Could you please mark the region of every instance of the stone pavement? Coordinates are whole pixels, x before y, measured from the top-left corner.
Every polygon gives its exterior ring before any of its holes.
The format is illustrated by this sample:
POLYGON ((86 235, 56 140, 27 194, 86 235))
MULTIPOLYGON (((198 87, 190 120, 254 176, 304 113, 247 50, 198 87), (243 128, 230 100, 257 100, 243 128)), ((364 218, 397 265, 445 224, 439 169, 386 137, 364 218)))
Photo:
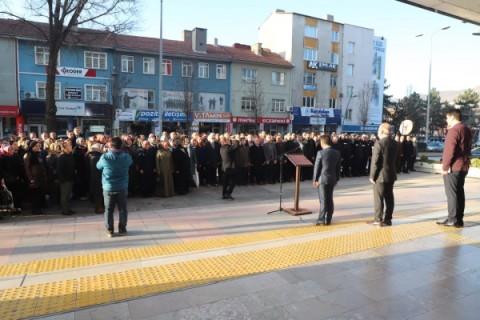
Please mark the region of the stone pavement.
MULTIPOLYGON (((238 273, 222 280, 211 279, 203 284, 108 303, 45 316, 41 319, 331 319, 478 319, 480 291, 480 258, 479 241, 480 207, 479 180, 468 178, 466 183, 467 215, 465 229, 437 227, 433 221, 446 216, 446 203, 441 176, 418 173, 400 175, 395 188, 396 205, 393 228, 374 228, 362 223, 372 218, 372 189, 366 177, 341 179, 335 191, 335 213, 332 226, 310 230, 319 208, 316 192, 309 180, 301 183, 300 206, 314 211, 313 215, 293 216, 281 211, 269 212, 280 208, 279 185, 237 187, 234 192, 235 201, 221 200, 221 187, 196 189, 188 195, 165 199, 151 198, 130 198, 129 205, 128 237, 106 238, 102 215, 95 215, 87 202, 75 202, 76 215, 68 218, 50 210, 45 217, 22 215, 0 222, 0 265, 30 264, 43 260, 115 252, 120 249, 140 249, 152 246, 166 246, 182 243, 186 245, 238 235, 267 236, 229 247, 215 247, 157 257, 148 257, 79 268, 22 274, 0 278, 0 289, 8 290, 69 279, 138 270, 147 267, 155 267, 254 253, 259 263, 246 264, 245 269, 254 269, 266 259, 260 252, 297 245, 298 251, 283 251, 266 272, 238 273), (295 260, 287 267, 280 264, 300 252, 303 256, 330 251, 324 258, 295 260), (277 234, 291 230, 298 233, 273 238, 271 232, 277 234), (363 239, 371 240, 362 247, 363 239)), ((282 192, 282 208, 293 207, 293 183, 285 183, 282 192)), ((0 309, 7 296, 0 294, 0 309)))

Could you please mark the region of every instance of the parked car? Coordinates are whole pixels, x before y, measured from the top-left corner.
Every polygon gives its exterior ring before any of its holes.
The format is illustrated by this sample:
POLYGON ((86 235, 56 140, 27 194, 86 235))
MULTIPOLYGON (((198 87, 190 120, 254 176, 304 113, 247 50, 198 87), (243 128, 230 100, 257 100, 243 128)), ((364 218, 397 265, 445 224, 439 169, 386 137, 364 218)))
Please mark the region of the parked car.
POLYGON ((480 147, 479 147, 472 149, 471 152, 471 158, 480 158, 480 147))
POLYGON ((427 144, 427 151, 434 152, 443 152, 444 147, 444 143, 442 142, 431 142, 427 144))

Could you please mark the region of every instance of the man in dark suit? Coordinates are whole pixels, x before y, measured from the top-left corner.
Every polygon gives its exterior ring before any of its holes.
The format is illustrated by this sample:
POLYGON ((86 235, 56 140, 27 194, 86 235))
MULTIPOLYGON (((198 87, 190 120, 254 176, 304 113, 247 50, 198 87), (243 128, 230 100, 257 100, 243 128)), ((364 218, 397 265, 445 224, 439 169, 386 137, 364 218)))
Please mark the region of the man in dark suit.
POLYGON ((333 194, 334 187, 340 179, 341 161, 341 153, 331 147, 331 138, 327 135, 322 135, 320 138, 320 142, 322 150, 318 151, 314 166, 313 181, 313 186, 318 189, 320 208, 319 216, 315 224, 316 225, 330 225, 334 211, 333 194))
POLYGON ((220 153, 222 161, 223 178, 222 182, 223 186, 222 191, 222 199, 231 200, 235 200, 231 195, 235 186, 236 178, 235 161, 236 157, 235 153, 239 145, 235 137, 232 137, 231 144, 226 136, 220 136, 220 143, 221 145, 220 149, 220 153))
POLYGON ((393 190, 394 184, 397 178, 397 174, 396 163, 398 155, 398 149, 397 142, 390 137, 391 131, 391 125, 387 123, 383 123, 379 126, 378 133, 379 140, 375 143, 372 152, 372 161, 370 173, 370 181, 373 185, 374 203, 375 210, 374 217, 374 221, 368 223, 376 226, 391 226, 394 207, 394 197, 393 190))
POLYGON ((448 215, 447 219, 436 223, 447 226, 454 226, 460 228, 464 226, 463 220, 465 205, 465 195, 464 188, 465 178, 469 170, 472 138, 472 134, 470 130, 461 120, 461 111, 458 109, 451 109, 446 116, 448 132, 444 144, 444 150, 442 156, 442 171, 448 207, 448 215))

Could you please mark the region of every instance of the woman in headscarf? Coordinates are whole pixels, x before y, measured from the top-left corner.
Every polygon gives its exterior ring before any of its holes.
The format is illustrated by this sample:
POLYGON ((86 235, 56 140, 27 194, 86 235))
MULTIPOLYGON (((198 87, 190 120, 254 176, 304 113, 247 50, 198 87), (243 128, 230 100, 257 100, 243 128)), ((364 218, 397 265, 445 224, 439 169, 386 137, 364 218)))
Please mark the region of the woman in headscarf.
POLYGON ((173 162, 172 158, 171 151, 168 146, 168 141, 164 140, 158 145, 158 149, 156 155, 157 186, 157 196, 164 197, 170 197, 174 195, 174 188, 172 172, 173 172, 173 162))

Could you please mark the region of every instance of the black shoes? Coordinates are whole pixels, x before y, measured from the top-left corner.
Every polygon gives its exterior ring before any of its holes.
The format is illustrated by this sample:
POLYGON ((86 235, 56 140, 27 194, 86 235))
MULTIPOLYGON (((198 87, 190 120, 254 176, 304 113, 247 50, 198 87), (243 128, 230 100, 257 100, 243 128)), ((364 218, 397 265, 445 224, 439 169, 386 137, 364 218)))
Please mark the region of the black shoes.
POLYGON ((126 228, 121 228, 123 229, 119 229, 119 236, 123 236, 127 234, 127 232, 126 228))
POLYGON ((222 197, 222 199, 227 200, 234 200, 234 198, 229 194, 225 195, 222 197))
POLYGON ((383 221, 383 225, 386 226, 392 226, 392 221, 388 219, 386 219, 383 221))
POLYGON ((114 230, 112 229, 107 229, 106 232, 106 236, 110 238, 112 238, 114 235, 114 230))

